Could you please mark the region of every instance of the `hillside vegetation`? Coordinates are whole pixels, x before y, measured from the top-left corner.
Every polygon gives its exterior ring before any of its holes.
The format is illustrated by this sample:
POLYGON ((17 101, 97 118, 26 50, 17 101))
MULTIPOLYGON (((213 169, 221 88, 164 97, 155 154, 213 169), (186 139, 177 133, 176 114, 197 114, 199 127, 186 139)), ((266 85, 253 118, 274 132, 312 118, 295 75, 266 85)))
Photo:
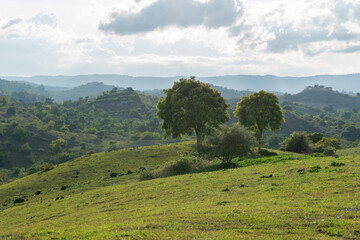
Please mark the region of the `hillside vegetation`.
POLYGON ((140 167, 150 169, 156 168, 168 161, 173 161, 179 158, 181 154, 192 154, 191 143, 178 144, 136 148, 90 155, 62 164, 47 172, 37 173, 0 186, 0 210, 0 238, 5 239, 183 239, 336 239, 355 239, 359 237, 360 198, 359 176, 360 159, 358 156, 359 148, 343 150, 339 152, 340 157, 336 159, 332 157, 323 158, 309 157, 301 155, 278 156, 256 159, 243 164, 241 168, 191 174, 139 182, 140 167), (110 177, 111 172, 126 173, 122 176, 110 177), (25 198, 25 203, 12 203, 17 198, 25 198), (135 173, 126 174, 130 170, 135 173))

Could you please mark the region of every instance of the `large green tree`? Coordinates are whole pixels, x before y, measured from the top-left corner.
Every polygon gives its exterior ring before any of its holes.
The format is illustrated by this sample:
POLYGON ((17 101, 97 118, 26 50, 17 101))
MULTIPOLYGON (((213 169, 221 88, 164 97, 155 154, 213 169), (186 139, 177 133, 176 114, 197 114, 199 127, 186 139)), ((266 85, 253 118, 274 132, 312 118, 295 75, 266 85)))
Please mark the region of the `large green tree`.
POLYGON ((197 142, 197 150, 200 154, 204 137, 210 133, 212 129, 229 120, 227 112, 228 105, 225 100, 217 90, 213 89, 207 84, 196 81, 195 77, 191 77, 190 79, 181 79, 177 82, 175 82, 172 88, 162 91, 166 94, 166 98, 160 99, 157 105, 158 111, 157 116, 163 119, 162 128, 168 136, 178 138, 185 134, 190 135, 194 133, 196 134, 197 142))
POLYGON ((248 127, 252 128, 257 134, 257 138, 259 142, 259 149, 261 149, 263 131, 268 129, 274 132, 280 128, 282 123, 285 122, 281 108, 279 104, 278 98, 275 94, 263 91, 259 91, 261 92, 256 92, 248 96, 242 97, 240 102, 238 102, 234 115, 239 119, 239 124, 248 127))

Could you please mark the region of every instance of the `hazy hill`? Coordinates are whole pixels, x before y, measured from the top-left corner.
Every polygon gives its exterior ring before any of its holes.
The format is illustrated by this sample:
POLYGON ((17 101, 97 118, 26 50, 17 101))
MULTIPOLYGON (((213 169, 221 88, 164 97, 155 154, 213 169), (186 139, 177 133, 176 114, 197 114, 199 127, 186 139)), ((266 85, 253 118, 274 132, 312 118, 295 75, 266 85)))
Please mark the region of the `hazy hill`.
POLYGON ((330 87, 326 87, 317 85, 312 87, 308 87, 301 92, 293 95, 288 95, 280 97, 280 101, 287 101, 301 103, 312 106, 320 108, 331 104, 334 108, 344 108, 351 109, 357 107, 359 107, 360 103, 360 96, 352 96, 335 91, 330 87))
MULTIPOLYGON (((304 77, 281 77, 269 75, 262 76, 252 75, 215 76, 213 77, 197 77, 198 80, 215 85, 231 89, 256 91, 261 90, 294 93, 301 91, 307 86, 312 86, 316 84, 330 86, 337 90, 341 90, 356 92, 360 92, 360 74, 350 74, 346 75, 323 75, 304 77)), ((44 76, 22 77, 2 77, 5 79, 22 81, 26 81, 42 85, 69 87, 74 87, 93 82, 102 82, 106 85, 113 85, 124 88, 131 87, 137 90, 143 90, 162 89, 171 87, 174 81, 178 80, 181 76, 167 77, 135 77, 124 75, 80 75, 76 76, 44 76)))
POLYGON ((113 85, 106 85, 102 83, 96 82, 92 82, 86 84, 69 89, 61 91, 58 91, 53 94, 55 100, 60 101, 70 100, 74 101, 79 99, 81 97, 87 97, 85 96, 92 97, 101 95, 104 91, 109 91, 116 87, 113 85))

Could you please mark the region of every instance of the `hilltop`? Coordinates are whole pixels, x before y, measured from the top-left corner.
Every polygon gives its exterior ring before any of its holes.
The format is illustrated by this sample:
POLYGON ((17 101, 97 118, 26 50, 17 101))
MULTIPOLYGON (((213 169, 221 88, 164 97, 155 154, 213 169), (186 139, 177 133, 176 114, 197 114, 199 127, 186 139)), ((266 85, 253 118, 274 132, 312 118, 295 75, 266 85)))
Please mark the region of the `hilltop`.
POLYGON ((320 108, 331 105, 332 107, 337 109, 341 108, 345 108, 350 109, 358 107, 360 103, 360 96, 352 96, 335 91, 330 87, 326 87, 322 85, 316 85, 314 86, 309 86, 305 88, 302 92, 292 95, 288 94, 280 97, 281 101, 288 101, 292 102, 301 103, 315 107, 320 108))
POLYGON ((337 165, 332 164, 334 157, 321 158, 298 155, 282 155, 245 161, 241 168, 191 174, 139 182, 140 168, 155 168, 166 162, 178 159, 180 154, 192 153, 191 145, 181 144, 146 147, 89 155, 60 165, 49 171, 32 175, 0 186, 0 211, 1 239, 18 239, 25 238, 40 239, 63 238, 112 239, 120 238, 129 239, 174 239, 178 238, 221 239, 227 238, 250 239, 304 239, 308 238, 325 239, 333 239, 340 238, 355 239, 360 232, 357 222, 360 212, 358 208, 360 189, 358 185, 360 160, 357 154, 360 150, 354 149, 339 152, 340 156, 336 161, 337 165), (22 203, 13 203, 16 198, 22 198, 26 201, 22 203), (126 174, 110 178, 112 172, 126 174), (270 174, 272 178, 262 178, 270 174), (129 170, 134 173, 128 175, 129 170))

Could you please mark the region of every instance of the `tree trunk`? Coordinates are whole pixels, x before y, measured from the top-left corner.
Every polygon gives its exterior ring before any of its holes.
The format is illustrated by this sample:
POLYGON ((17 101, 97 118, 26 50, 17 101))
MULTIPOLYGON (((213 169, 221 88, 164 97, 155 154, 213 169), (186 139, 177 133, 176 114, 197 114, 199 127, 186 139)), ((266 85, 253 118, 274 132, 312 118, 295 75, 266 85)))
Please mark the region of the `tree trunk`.
POLYGON ((197 133, 196 135, 197 141, 197 151, 200 156, 202 152, 202 139, 203 141, 202 135, 197 133))
POLYGON ((259 136, 257 136, 259 145, 258 150, 261 151, 262 147, 262 140, 263 130, 261 129, 260 128, 257 135, 259 136))

